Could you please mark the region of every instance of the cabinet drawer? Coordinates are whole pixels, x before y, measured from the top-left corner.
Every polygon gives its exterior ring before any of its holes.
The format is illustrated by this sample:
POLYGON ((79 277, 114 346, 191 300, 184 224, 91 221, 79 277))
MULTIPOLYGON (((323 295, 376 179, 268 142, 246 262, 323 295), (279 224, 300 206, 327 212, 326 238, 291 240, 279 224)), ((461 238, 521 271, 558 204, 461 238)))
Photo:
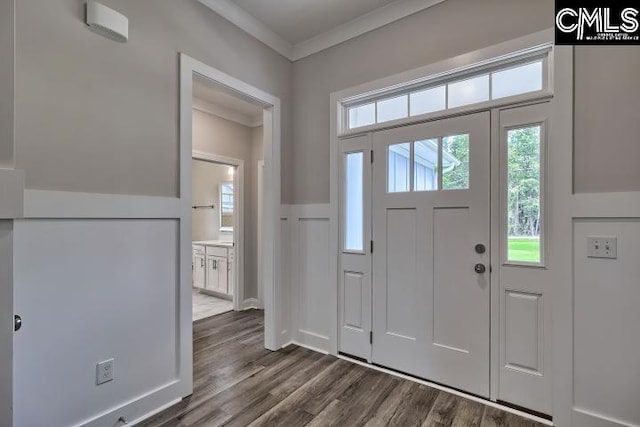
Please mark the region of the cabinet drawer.
POLYGON ((196 255, 204 256, 205 254, 205 247, 203 246, 197 245, 193 245, 192 248, 194 257, 196 255))
POLYGON ((228 251, 227 248, 223 247, 211 246, 207 246, 206 249, 206 255, 209 256, 217 256, 227 258, 228 251))

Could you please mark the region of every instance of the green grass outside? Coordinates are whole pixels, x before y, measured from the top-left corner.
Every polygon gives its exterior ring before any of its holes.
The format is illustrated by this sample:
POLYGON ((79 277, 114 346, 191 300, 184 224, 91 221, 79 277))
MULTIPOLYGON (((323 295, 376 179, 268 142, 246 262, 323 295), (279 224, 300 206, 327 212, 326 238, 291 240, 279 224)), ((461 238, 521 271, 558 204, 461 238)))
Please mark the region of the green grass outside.
POLYGON ((511 261, 534 262, 540 262, 540 241, 539 237, 509 237, 508 242, 508 260, 511 261))

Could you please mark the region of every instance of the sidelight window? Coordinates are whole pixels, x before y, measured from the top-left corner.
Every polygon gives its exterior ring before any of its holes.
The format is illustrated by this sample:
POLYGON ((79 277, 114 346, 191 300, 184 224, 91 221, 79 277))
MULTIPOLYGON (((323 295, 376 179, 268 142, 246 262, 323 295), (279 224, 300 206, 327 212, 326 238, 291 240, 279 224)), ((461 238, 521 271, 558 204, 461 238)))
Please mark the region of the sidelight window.
POLYGON ((541 263, 541 147, 541 137, 542 129, 541 125, 524 126, 507 130, 506 140, 507 144, 507 201, 506 205, 507 213, 507 261, 522 263, 541 263))
POLYGON ((344 232, 345 239, 344 246, 346 250, 357 251, 362 251, 364 248, 364 152, 346 153, 345 160, 345 233, 344 232))

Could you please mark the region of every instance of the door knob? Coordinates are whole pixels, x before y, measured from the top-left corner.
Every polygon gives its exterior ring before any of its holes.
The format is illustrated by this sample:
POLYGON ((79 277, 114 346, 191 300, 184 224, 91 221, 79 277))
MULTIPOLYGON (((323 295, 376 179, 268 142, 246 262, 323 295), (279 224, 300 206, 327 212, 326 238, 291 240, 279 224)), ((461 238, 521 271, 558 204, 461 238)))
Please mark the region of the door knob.
POLYGON ((20 330, 22 326, 22 321, 23 323, 21 316, 17 315, 14 315, 14 331, 16 331, 16 332, 20 330))
POLYGON ((481 264, 479 263, 474 266, 474 271, 479 274, 482 274, 486 272, 486 268, 484 264, 481 264))

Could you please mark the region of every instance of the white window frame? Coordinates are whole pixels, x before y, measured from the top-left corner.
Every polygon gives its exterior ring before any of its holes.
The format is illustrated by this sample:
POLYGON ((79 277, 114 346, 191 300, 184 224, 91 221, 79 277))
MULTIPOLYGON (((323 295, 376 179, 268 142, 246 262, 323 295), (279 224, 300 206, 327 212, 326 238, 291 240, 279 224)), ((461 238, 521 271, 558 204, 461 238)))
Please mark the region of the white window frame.
POLYGON ((345 254, 354 254, 361 255, 366 254, 366 245, 367 243, 365 239, 366 233, 366 223, 365 218, 367 214, 365 203, 367 199, 365 181, 365 170, 368 166, 367 159, 367 154, 364 149, 355 149, 355 150, 343 152, 341 169, 342 167, 342 196, 341 205, 343 209, 341 211, 341 226, 343 229, 343 234, 341 244, 341 251, 345 254), (347 248, 347 233, 346 229, 347 217, 347 198, 346 183, 348 178, 347 171, 347 155, 360 153, 362 154, 363 170, 362 174, 363 190, 363 198, 362 203, 363 207, 362 224, 362 249, 353 249, 347 248))
POLYGON ((500 122, 500 146, 501 150, 500 161, 501 174, 500 179, 501 186, 500 191, 501 204, 500 209, 500 234, 501 264, 505 266, 516 266, 545 269, 547 265, 547 244, 548 238, 546 230, 547 216, 546 210, 547 176, 547 161, 548 117, 544 114, 539 116, 537 108, 541 108, 544 113, 549 107, 544 103, 528 106, 536 110, 529 114, 524 113, 522 119, 506 123, 500 122), (539 234, 540 244, 540 262, 510 260, 508 256, 508 188, 508 131, 516 129, 521 129, 540 126, 540 139, 539 198, 540 230, 539 234))
POLYGON ((338 102, 338 136, 343 137, 432 120, 519 103, 553 97, 552 71, 553 67, 553 46, 549 42, 537 46, 513 52, 481 61, 412 79, 402 83, 379 89, 364 92, 354 96, 342 98, 338 102), (542 86, 541 90, 475 103, 453 108, 448 108, 448 84, 454 83, 483 75, 489 74, 489 98, 492 93, 492 82, 491 73, 506 70, 537 61, 542 61, 542 86), (375 117, 377 121, 377 102, 407 94, 407 110, 410 115, 410 94, 414 92, 434 88, 445 84, 445 109, 415 116, 408 116, 403 118, 349 129, 349 109, 355 107, 373 102, 375 109, 375 117))

